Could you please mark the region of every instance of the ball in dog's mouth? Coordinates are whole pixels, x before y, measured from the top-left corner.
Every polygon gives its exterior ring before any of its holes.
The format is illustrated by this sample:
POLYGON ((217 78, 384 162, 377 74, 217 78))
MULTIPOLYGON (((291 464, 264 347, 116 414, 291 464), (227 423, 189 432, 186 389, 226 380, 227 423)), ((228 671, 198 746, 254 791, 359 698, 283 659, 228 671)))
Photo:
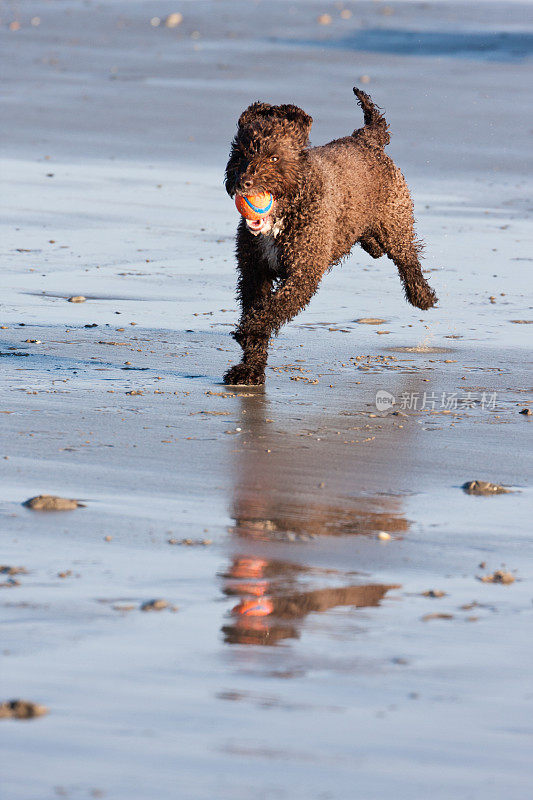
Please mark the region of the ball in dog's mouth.
POLYGON ((261 233, 266 233, 271 229, 272 225, 271 217, 274 207, 274 196, 269 192, 260 191, 256 194, 244 195, 237 194, 235 197, 235 204, 239 212, 243 217, 250 232, 254 235, 261 233))

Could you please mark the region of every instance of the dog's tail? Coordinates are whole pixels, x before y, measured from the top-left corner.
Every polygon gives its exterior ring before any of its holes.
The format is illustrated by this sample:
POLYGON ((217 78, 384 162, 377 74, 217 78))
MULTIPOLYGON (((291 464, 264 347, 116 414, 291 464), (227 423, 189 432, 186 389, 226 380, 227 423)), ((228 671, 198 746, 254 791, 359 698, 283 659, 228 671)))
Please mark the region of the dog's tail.
POLYGON ((353 91, 358 100, 358 105, 362 108, 364 116, 364 128, 355 130, 352 135, 360 134, 366 137, 371 143, 380 147, 384 147, 389 144, 390 140, 388 125, 384 116, 378 107, 374 104, 369 95, 354 86, 353 91))

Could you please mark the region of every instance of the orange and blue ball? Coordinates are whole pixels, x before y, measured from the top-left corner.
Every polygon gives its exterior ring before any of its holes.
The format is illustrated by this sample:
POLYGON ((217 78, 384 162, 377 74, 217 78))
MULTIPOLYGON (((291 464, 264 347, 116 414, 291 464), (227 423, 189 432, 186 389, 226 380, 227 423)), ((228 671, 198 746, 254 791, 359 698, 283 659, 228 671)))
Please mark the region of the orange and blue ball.
POLYGON ((271 193, 266 192, 255 195, 236 195, 235 202, 238 211, 245 219, 254 220, 260 220, 269 214, 272 209, 273 203, 273 197, 271 193))

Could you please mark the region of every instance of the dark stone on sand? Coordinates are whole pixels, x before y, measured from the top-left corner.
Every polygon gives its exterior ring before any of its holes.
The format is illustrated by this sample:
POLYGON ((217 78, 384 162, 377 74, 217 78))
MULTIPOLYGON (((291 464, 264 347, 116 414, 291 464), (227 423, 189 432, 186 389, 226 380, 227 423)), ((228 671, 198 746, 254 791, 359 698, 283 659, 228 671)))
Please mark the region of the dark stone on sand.
POLYGON ((60 511, 73 510, 79 507, 84 507, 84 505, 77 500, 73 499, 63 498, 58 496, 46 495, 40 495, 29 499, 23 503, 23 505, 33 510, 44 511, 60 511))
POLYGON ((17 567, 13 566, 5 565, 0 565, 0 574, 7 574, 11 576, 19 574, 27 574, 28 572, 26 568, 22 566, 17 567))
POLYGON ((491 574, 478 577, 481 582, 488 583, 496 583, 509 585, 515 581, 515 576, 510 572, 503 570, 497 570, 491 574))
POLYGON ((46 706, 34 703, 30 701, 15 699, 0 704, 0 718, 25 719, 29 719, 47 714, 49 710, 46 706))
POLYGON ((465 483, 461 488, 468 494, 484 496, 507 493, 511 493, 512 491, 500 485, 489 482, 475 480, 477 481, 470 481, 465 483))
POLYGON ((145 611, 158 611, 166 609, 170 607, 168 601, 161 599, 152 599, 154 600, 147 601, 141 604, 140 610, 145 611))

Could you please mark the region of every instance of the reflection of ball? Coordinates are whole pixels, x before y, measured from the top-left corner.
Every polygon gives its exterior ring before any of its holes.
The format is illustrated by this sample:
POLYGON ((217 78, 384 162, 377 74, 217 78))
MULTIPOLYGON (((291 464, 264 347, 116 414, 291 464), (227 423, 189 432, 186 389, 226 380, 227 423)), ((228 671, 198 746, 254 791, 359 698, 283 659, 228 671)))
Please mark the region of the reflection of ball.
POLYGON ((266 616, 272 614, 274 607, 272 601, 267 597, 250 600, 244 600, 235 607, 232 612, 236 615, 249 616, 266 616))
POLYGON ((261 193, 261 194, 245 196, 241 195, 236 195, 235 202, 237 209, 244 218, 251 220, 258 220, 266 216, 271 211, 273 202, 273 197, 271 193, 261 193))

